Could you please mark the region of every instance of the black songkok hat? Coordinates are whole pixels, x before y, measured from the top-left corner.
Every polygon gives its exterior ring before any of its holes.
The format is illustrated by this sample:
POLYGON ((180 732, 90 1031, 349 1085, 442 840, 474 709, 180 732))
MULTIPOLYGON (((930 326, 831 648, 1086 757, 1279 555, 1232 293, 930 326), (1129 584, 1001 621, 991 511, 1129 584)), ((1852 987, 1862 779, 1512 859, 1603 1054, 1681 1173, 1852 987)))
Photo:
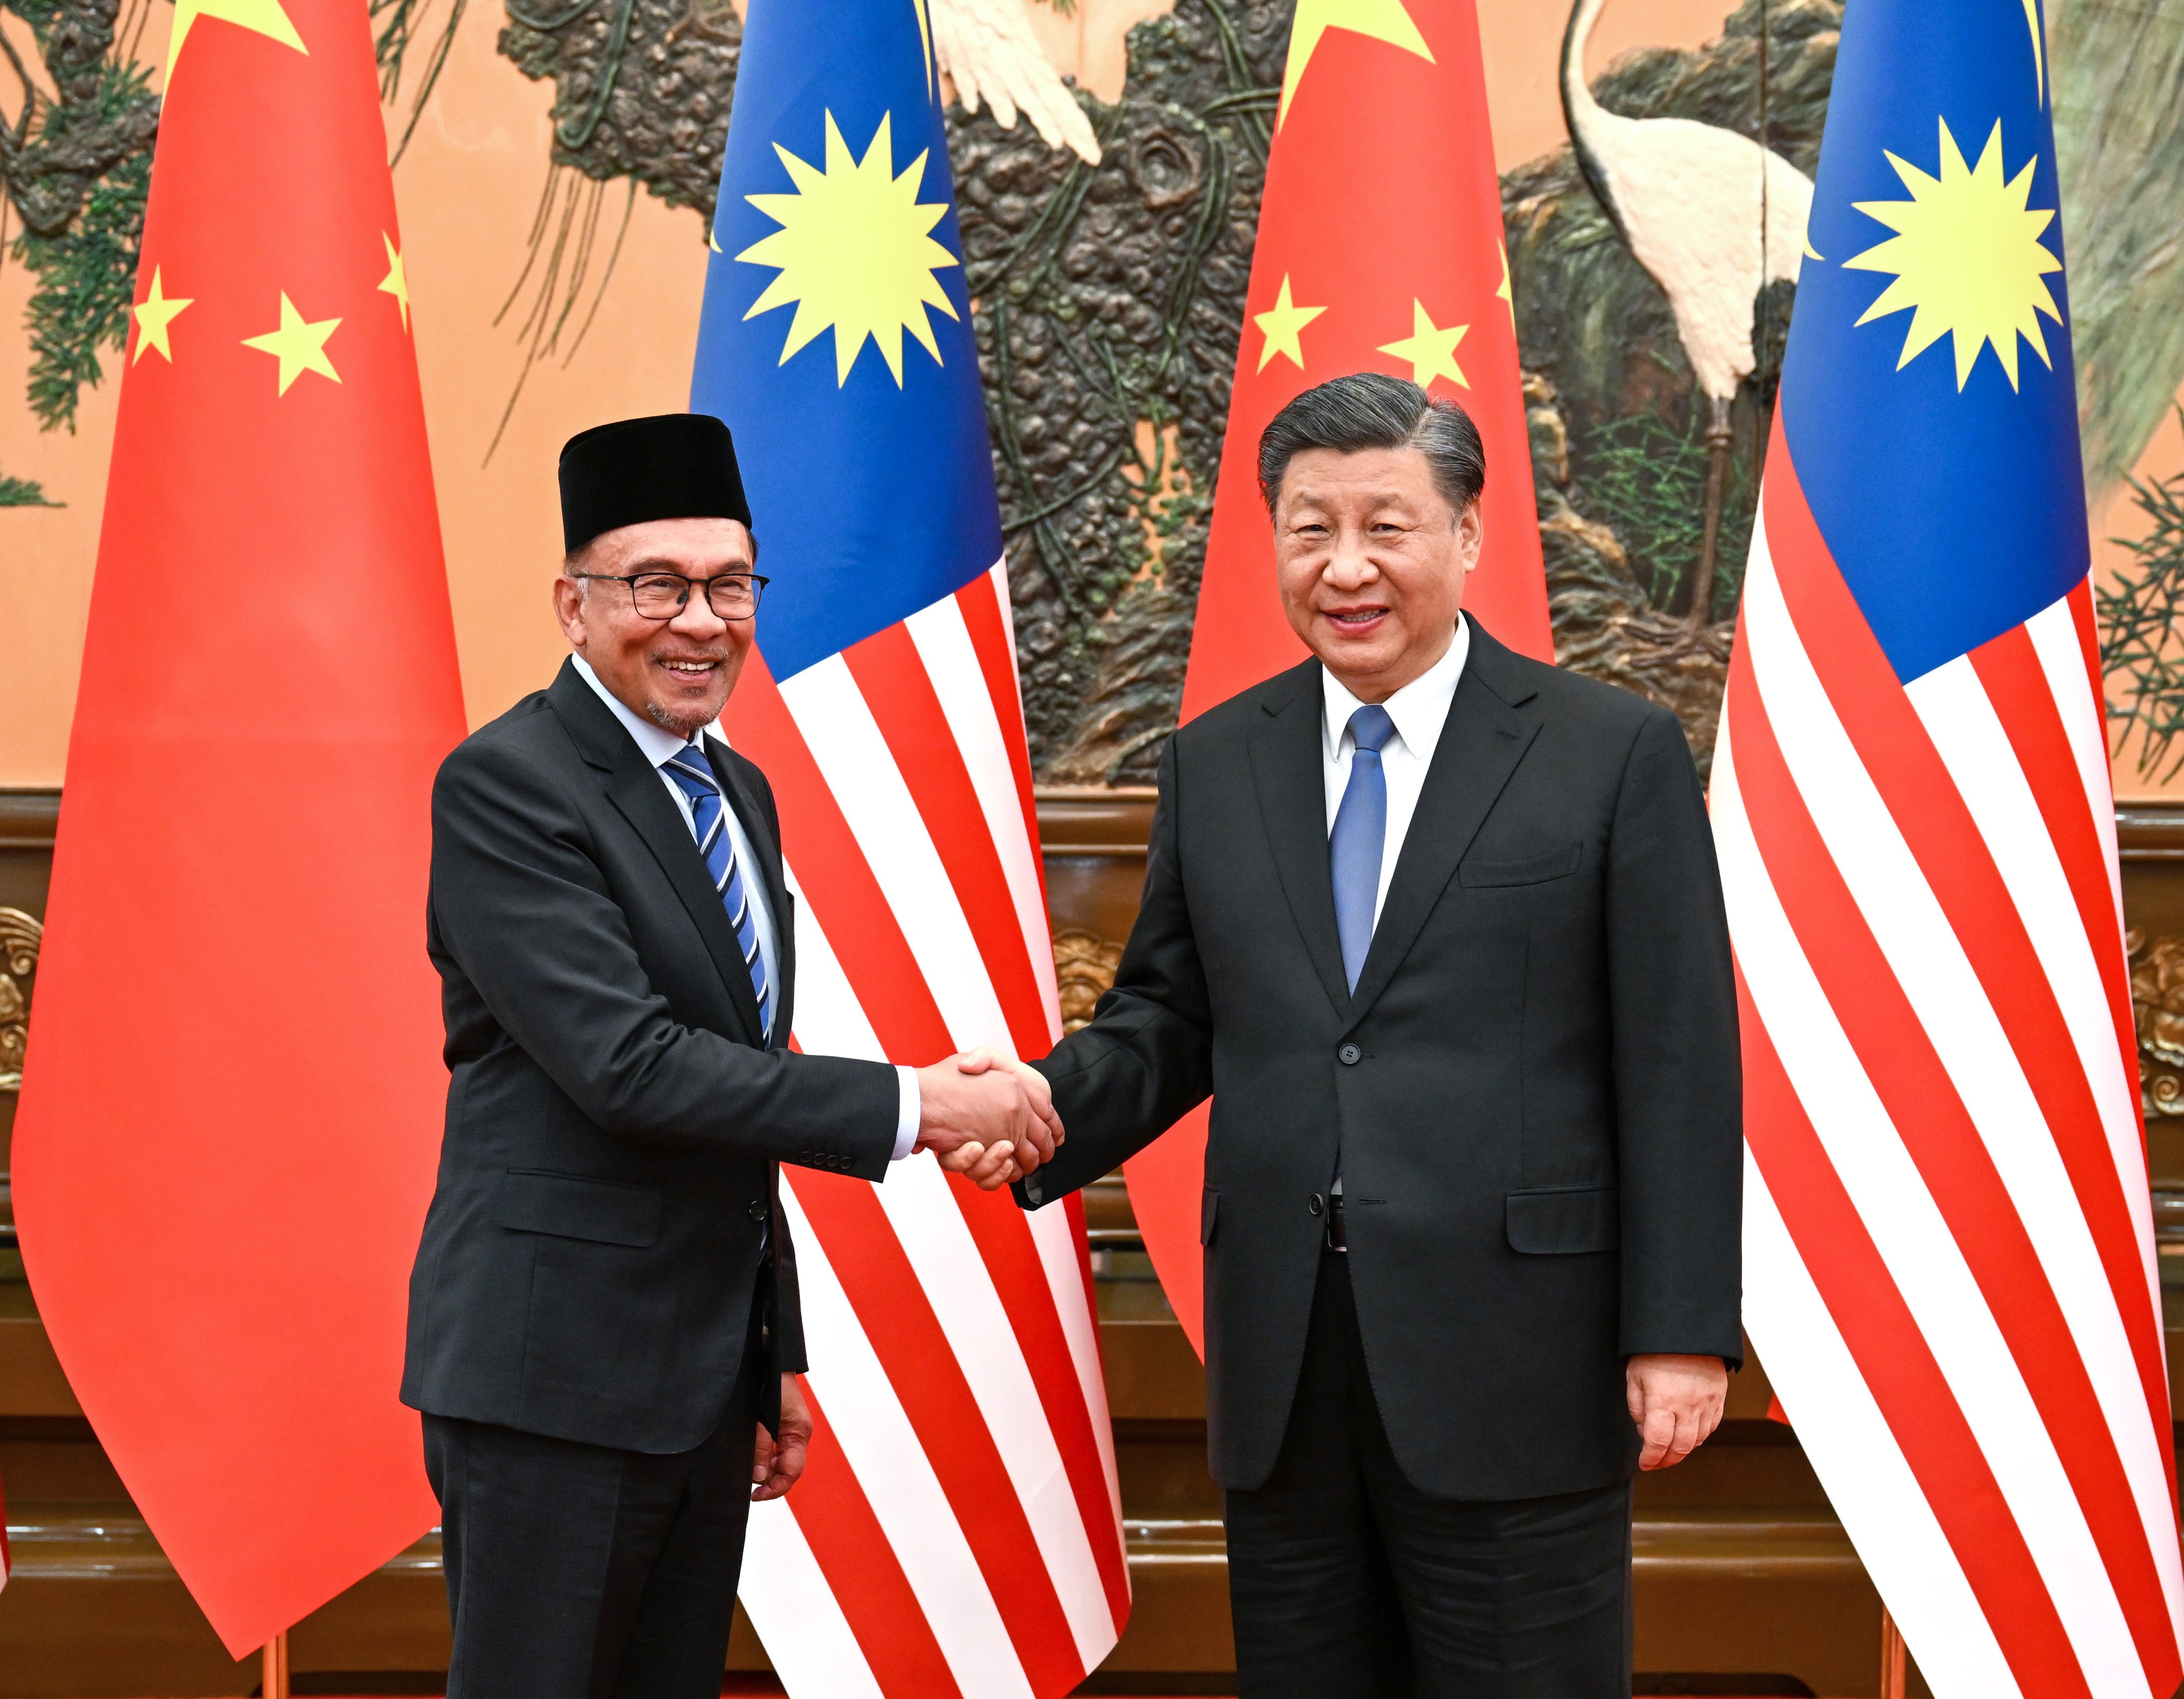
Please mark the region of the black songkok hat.
POLYGON ((572 555, 599 535, 625 526, 671 517, 722 517, 751 525, 751 516, 729 430, 721 420, 708 415, 680 413, 621 421, 593 427, 570 438, 560 453, 559 472, 566 552, 572 555))

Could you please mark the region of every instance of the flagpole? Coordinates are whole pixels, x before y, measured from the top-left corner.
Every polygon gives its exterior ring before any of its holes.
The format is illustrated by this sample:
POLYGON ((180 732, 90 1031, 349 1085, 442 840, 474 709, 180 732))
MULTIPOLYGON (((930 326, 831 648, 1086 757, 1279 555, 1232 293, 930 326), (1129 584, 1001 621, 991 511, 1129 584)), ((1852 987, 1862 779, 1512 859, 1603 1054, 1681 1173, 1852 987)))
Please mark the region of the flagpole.
POLYGON ((1879 1699, 1905 1699, 1907 1690, 1907 1656, 1905 1644, 1891 1613, 1884 1604, 1881 1622, 1881 1652, 1879 1699))
POLYGON ((290 1699, 289 1644, 287 1631, 282 1630, 265 1645, 262 1656, 263 1675, 261 1687, 263 1699, 290 1699))

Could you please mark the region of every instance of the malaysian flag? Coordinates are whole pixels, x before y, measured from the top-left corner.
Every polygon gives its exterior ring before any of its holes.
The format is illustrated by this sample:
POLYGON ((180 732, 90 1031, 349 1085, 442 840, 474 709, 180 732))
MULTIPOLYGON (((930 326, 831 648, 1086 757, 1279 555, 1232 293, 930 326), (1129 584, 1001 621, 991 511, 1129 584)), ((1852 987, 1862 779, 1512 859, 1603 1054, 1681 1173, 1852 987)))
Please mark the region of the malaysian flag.
MULTIPOLYGON (((922 0, 805 0, 757 8, 744 36, 694 382, 693 409, 724 417, 735 433, 770 588, 760 637, 722 729, 769 774, 780 809, 800 964, 794 1041, 803 1050, 923 1065, 976 1044, 1041 1056, 1061 1032, 994 488, 928 19, 922 0)), ((1116 1644, 1130 1600, 1080 1205, 1028 1216, 916 1156, 877 1186, 795 1168, 782 1177, 796 1242, 818 1439, 796 1492, 754 1511, 742 1599, 792 1696, 1056 1696, 1077 1685, 1116 1644)))
POLYGON ((1747 1099, 1747 1324, 1850 1537, 1940 1699, 2168 1699, 2183 1675, 2184 1617, 2166 1379, 2094 637, 2046 51, 2034 0, 1850 0, 1714 767, 1712 805, 1740 976, 1747 1099))

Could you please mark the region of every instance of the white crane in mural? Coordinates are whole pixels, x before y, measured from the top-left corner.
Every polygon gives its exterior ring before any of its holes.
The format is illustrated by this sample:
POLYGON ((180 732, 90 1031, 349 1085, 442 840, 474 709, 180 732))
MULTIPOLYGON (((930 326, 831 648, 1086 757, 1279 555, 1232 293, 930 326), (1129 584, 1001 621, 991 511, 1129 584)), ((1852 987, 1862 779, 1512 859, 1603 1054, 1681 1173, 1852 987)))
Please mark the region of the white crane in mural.
POLYGON ((983 99, 1001 126, 1013 129, 1020 109, 1050 148, 1072 149, 1089 164, 1099 164, 1102 153, 1089 118, 1039 43, 1020 0, 929 0, 933 53, 939 69, 950 77, 966 110, 975 114, 983 99))
POLYGON ((1692 622, 1703 626, 1710 615, 1724 472, 1730 444, 1730 411, 1738 388, 1756 366, 1752 341, 1757 298, 1769 282, 1797 279, 1813 193, 1813 182, 1786 159, 1736 131, 1682 118, 1634 119, 1606 111, 1594 97, 1582 75, 1585 48, 1606 0, 1575 0, 1563 38, 1560 75, 1562 100, 1577 161, 1588 187, 1638 262, 1664 290, 1688 360, 1709 404, 1708 459, 1702 549, 1694 590, 1692 622))

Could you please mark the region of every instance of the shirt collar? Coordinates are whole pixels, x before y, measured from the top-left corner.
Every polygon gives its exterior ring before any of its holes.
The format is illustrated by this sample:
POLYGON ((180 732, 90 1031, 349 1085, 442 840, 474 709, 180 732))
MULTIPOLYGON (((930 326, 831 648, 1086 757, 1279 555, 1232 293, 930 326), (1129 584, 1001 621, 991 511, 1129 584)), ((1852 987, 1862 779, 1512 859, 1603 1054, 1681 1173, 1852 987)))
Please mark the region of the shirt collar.
POLYGON ((609 690, 580 654, 570 656, 574 669, 627 730, 650 764, 658 768, 683 749, 695 745, 702 749, 702 734, 687 743, 633 711, 609 690))
MULTIPOLYGON (((1419 761, 1430 763, 1468 657, 1470 639, 1468 622, 1460 613, 1448 651, 1424 674, 1393 694, 1384 704, 1407 752, 1419 761)), ((1323 666, 1323 751, 1329 760, 1340 760, 1348 735, 1350 717, 1364 704, 1323 666)))

